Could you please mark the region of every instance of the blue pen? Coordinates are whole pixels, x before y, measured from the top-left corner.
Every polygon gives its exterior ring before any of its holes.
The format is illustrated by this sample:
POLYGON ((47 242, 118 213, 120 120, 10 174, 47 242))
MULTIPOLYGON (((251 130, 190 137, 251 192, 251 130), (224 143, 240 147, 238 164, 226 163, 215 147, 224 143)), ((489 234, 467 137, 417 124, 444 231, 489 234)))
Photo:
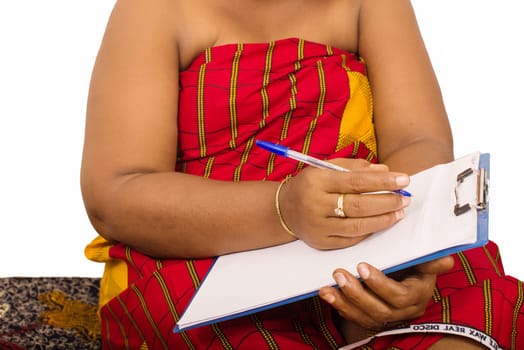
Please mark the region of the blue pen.
MULTIPOLYGON (((261 140, 256 140, 257 145, 262 148, 278 155, 293 159, 318 168, 329 169, 333 170, 346 172, 350 172, 350 170, 334 164, 324 161, 302 153, 292 150, 288 147, 261 140)), ((394 190, 393 192, 404 196, 411 197, 411 193, 407 191, 403 190, 394 190)))

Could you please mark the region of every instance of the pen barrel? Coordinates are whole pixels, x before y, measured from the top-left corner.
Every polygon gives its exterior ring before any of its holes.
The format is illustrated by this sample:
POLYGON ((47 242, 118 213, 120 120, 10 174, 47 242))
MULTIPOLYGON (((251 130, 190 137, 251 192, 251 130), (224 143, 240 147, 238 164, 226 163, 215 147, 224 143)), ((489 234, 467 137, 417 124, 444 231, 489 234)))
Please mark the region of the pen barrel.
POLYGON ((287 155, 288 157, 307 164, 318 168, 329 169, 337 171, 349 172, 350 170, 334 164, 313 157, 293 150, 288 150, 287 155))

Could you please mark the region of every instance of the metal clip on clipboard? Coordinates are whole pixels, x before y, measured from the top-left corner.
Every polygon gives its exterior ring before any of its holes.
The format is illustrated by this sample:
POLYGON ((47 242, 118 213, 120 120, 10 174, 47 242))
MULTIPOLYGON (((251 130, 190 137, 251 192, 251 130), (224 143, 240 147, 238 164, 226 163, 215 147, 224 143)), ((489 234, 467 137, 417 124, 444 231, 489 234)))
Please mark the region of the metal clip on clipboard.
POLYGON ((474 208, 478 210, 486 210, 489 199, 489 180, 487 176, 487 172, 482 168, 476 170, 469 168, 457 175, 457 184, 455 188, 455 192, 456 202, 454 209, 454 214, 458 216, 463 214, 474 208), (464 183, 465 179, 472 175, 477 177, 476 192, 476 199, 475 201, 462 204, 460 203, 459 194, 459 187, 464 183))

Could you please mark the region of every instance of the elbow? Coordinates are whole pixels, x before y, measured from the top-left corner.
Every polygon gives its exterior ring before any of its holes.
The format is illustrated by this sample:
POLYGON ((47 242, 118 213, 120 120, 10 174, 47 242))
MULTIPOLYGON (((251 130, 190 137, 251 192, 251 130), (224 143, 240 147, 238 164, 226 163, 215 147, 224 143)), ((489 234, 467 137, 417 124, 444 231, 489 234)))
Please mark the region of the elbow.
POLYGON ((102 237, 111 242, 116 241, 112 233, 113 229, 109 219, 110 215, 109 209, 112 205, 109 200, 110 196, 107 195, 108 189, 103 187, 99 184, 97 185, 93 180, 86 177, 82 173, 81 182, 81 192, 85 210, 88 218, 95 231, 102 237))
POLYGON ((92 226, 99 235, 111 242, 127 241, 134 231, 133 224, 128 223, 132 220, 133 215, 131 213, 133 210, 129 204, 129 193, 127 184, 132 180, 146 173, 137 171, 105 174, 94 173, 88 174, 88 171, 83 171, 81 177, 81 189, 85 210, 92 226))
POLYGON ((100 210, 97 206, 90 203, 84 199, 84 204, 87 216, 93 228, 99 235, 105 239, 110 242, 115 242, 117 241, 112 233, 111 225, 109 224, 108 220, 106 220, 102 210, 100 210))
POLYGON ((99 235, 105 239, 110 242, 115 242, 117 241, 111 233, 113 231, 110 224, 105 220, 103 215, 97 210, 91 207, 86 205, 85 208, 86 208, 87 216, 91 224, 94 229, 99 235))

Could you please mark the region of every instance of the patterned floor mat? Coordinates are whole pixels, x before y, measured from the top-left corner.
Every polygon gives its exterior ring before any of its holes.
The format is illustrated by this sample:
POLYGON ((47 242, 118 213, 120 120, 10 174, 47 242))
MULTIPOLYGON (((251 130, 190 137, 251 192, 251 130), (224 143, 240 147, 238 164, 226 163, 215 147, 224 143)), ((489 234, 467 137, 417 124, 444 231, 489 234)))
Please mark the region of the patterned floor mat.
POLYGON ((98 300, 98 293, 100 280, 96 278, 68 278, 62 277, 14 278, 0 278, 0 350, 13 349, 13 350, 28 349, 73 349, 77 350, 101 348, 99 328, 96 315, 96 307, 98 300))

